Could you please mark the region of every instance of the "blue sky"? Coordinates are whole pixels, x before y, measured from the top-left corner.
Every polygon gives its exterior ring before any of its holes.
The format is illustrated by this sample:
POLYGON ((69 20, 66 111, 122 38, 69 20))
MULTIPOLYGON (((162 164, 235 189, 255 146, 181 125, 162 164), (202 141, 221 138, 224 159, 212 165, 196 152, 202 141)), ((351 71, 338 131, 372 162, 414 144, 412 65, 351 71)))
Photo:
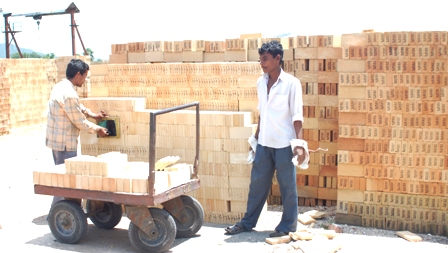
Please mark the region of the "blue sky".
MULTIPOLYGON (((85 46, 93 49, 95 58, 108 59, 111 52, 111 44, 160 40, 224 40, 228 38, 238 38, 241 33, 262 33, 264 37, 273 37, 281 34, 304 35, 339 35, 351 33, 359 33, 366 28, 381 32, 388 31, 448 31, 448 17, 442 0, 429 0, 423 1, 407 0, 322 0, 318 1, 286 0, 224 0, 220 1, 202 0, 131 0, 121 1, 75 0, 71 1, 59 0, 15 0, 0 2, 0 7, 6 13, 19 14, 37 12, 46 12, 65 9, 72 1, 80 9, 80 13, 74 15, 85 46)), ((71 56, 70 15, 43 16, 39 29, 34 19, 22 17, 10 18, 10 22, 21 26, 22 33, 16 33, 19 46, 46 53, 54 53, 58 56, 71 56)), ((82 48, 77 38, 77 53, 82 53, 82 48)), ((3 32, 0 43, 4 43, 5 39, 3 32)), ((4 19, 2 18, 1 25, 4 32, 4 19)))

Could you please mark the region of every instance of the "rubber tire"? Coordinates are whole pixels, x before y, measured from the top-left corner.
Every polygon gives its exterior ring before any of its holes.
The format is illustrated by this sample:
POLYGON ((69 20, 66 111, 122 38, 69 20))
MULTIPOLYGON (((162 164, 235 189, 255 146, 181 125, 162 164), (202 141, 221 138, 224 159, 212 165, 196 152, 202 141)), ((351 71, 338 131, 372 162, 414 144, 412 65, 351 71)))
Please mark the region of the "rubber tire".
POLYGON ((176 233, 176 238, 188 238, 194 236, 201 228, 203 224, 204 218, 204 211, 202 205, 194 198, 190 196, 186 195, 179 196, 180 197, 188 215, 188 221, 185 223, 183 223, 174 218, 176 225, 177 230, 176 233))
MULTIPOLYGON (((95 226, 101 229, 111 229, 118 225, 121 220, 122 216, 122 209, 121 205, 117 205, 111 202, 104 202, 104 207, 102 211, 91 216, 89 218, 95 226)), ((90 205, 91 201, 87 199, 86 206, 87 212, 91 211, 90 210, 90 205)))
POLYGON ((67 244, 74 244, 80 241, 85 234, 87 230, 87 219, 84 212, 79 204, 75 202, 67 200, 63 200, 54 204, 50 211, 48 218, 48 223, 52 234, 59 242, 67 244), (63 221, 68 223, 66 225, 62 224, 63 221))
POLYGON ((159 234, 157 238, 153 239, 149 239, 147 235, 138 227, 132 222, 130 222, 128 233, 129 238, 134 248, 140 251, 147 252, 163 252, 168 251, 175 239, 176 231, 176 225, 172 216, 166 211, 162 209, 158 208, 149 208, 149 210, 156 226, 159 234))

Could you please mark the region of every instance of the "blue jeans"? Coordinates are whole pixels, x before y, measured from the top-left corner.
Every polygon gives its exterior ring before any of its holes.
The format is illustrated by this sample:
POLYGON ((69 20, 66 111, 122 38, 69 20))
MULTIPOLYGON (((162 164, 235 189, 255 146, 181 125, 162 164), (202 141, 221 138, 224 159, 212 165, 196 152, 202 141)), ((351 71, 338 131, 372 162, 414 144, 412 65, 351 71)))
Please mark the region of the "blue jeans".
POLYGON ((295 232, 297 228, 298 212, 298 197, 296 185, 296 168, 291 161, 293 154, 290 146, 278 149, 257 145, 255 157, 251 173, 251 180, 248 197, 247 208, 246 212, 243 218, 238 224, 243 225, 246 230, 250 230, 256 226, 261 212, 269 194, 275 169, 281 192, 283 211, 281 221, 274 230, 285 232, 295 232))
MULTIPOLYGON (((55 165, 64 164, 65 160, 66 159, 74 157, 78 156, 77 155, 77 151, 58 151, 52 150, 52 151, 54 162, 55 165)), ((57 202, 62 200, 65 198, 58 196, 54 196, 51 206, 52 206, 57 202)))

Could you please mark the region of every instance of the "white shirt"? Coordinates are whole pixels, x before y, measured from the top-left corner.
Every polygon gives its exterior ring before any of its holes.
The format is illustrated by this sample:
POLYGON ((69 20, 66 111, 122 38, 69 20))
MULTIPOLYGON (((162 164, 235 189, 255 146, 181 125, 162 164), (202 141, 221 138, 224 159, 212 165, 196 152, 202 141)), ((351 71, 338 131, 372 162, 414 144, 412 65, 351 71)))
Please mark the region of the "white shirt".
POLYGON ((258 99, 259 103, 257 108, 260 113, 260 130, 258 138, 258 143, 263 146, 274 148, 283 148, 291 145, 290 142, 291 139, 296 139, 296 135, 293 123, 296 121, 303 121, 303 107, 301 82, 295 77, 281 70, 279 77, 272 87, 268 96, 267 86, 269 77, 266 73, 258 79, 257 84, 258 99))

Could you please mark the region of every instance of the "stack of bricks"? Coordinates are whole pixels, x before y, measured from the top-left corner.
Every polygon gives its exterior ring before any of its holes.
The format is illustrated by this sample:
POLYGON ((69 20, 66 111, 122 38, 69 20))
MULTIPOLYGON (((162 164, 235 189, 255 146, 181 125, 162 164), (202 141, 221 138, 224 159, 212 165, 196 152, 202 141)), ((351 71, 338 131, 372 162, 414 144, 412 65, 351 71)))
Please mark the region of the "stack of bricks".
POLYGON ((204 62, 223 62, 224 60, 225 45, 225 41, 205 41, 204 62))
POLYGON ((56 59, 52 59, 50 60, 45 60, 45 66, 46 64, 45 70, 48 82, 48 87, 49 85, 50 89, 58 82, 58 68, 56 64, 56 59))
MULTIPOLYGON (((224 62, 224 50, 225 52, 224 42, 220 41, 190 40, 184 40, 182 41, 151 41, 112 45, 112 53, 109 59, 109 63, 117 64, 132 63, 175 63, 212 62, 224 62)), ((230 56, 231 61, 236 61, 230 56)))
POLYGON ((1 111, 0 118, 0 135, 9 134, 10 132, 10 110, 11 106, 10 97, 10 84, 8 76, 9 69, 8 67, 9 63, 5 60, 0 60, 0 113, 1 111))
POLYGON ((339 185, 337 222, 394 230, 408 230, 412 232, 446 235, 448 230, 448 180, 446 140, 447 128, 446 107, 448 99, 447 49, 448 45, 447 32, 386 32, 343 35, 344 59, 338 62, 340 79, 339 102, 340 115, 339 119, 340 129, 338 159, 339 163, 338 172, 339 185))
POLYGON ((109 63, 112 64, 123 64, 128 63, 128 44, 112 44, 111 47, 111 54, 109 57, 109 63))
POLYGON ((36 59, 5 59, 0 62, 2 75, 1 80, 1 88, 0 105, 2 109, 2 113, 0 116, 0 134, 9 133, 11 129, 36 125, 46 123, 46 107, 51 88, 54 83, 54 60, 36 59), (52 71, 47 74, 48 69, 52 71))
POLYGON ((104 66, 92 66, 91 77, 92 86, 91 91, 91 97, 101 97, 105 96, 116 97, 145 97, 147 103, 146 108, 157 109, 162 109, 196 101, 201 102, 201 110, 218 111, 240 111, 247 110, 255 112, 257 95, 255 86, 257 78, 262 74, 258 63, 223 63, 166 63, 152 64, 148 63, 142 64, 111 64, 104 66), (94 71, 99 71, 98 76, 94 71))
MULTIPOLYGON (((245 211, 248 191, 251 165, 247 164, 247 139, 254 131, 253 117, 251 112, 230 112, 201 111, 200 118, 200 161, 198 174, 201 181, 201 188, 191 193, 205 208, 205 221, 223 223, 233 223, 240 219, 245 211)), ((99 154, 117 151, 127 155, 130 161, 149 161, 149 115, 151 110, 145 108, 144 98, 88 98, 80 101, 87 107, 94 111, 105 110, 111 116, 119 119, 120 138, 98 138, 94 135, 81 131, 81 154, 95 156, 99 154)), ((169 156, 180 156, 179 162, 192 164, 195 158, 196 118, 195 110, 184 110, 157 116, 156 141, 156 160, 169 156)))
POLYGON ((248 47, 247 40, 238 38, 239 39, 226 39, 225 43, 224 60, 224 61, 228 62, 233 61, 240 62, 244 62, 248 61, 248 51, 247 53, 248 47))
MULTIPOLYGON (((336 36, 299 36, 288 40, 288 46, 293 48, 294 56, 293 60, 285 59, 284 69, 295 75, 302 83, 304 122, 303 127, 304 139, 307 140, 309 149, 314 150, 319 148, 328 149, 327 152, 310 153, 310 164, 307 170, 297 169, 297 186, 299 197, 299 205, 313 206, 317 205, 324 206, 336 206, 337 194, 337 169, 338 115, 338 75, 336 69, 336 63, 342 56, 342 49, 340 45, 340 38, 336 36)), ((270 203, 282 204, 278 184, 274 181, 270 198, 270 203)))
POLYGON ((184 40, 183 43, 182 57, 182 61, 186 63, 203 62, 204 62, 205 41, 203 40, 184 40))
POLYGON ((242 34, 240 38, 228 39, 224 41, 188 40, 178 41, 158 41, 136 42, 125 44, 114 44, 111 48, 111 54, 109 58, 109 63, 114 64, 137 63, 189 63, 212 62, 237 62, 258 61, 258 49, 262 43, 274 40, 281 42, 284 46, 286 58, 291 58, 287 60, 293 60, 292 45, 288 46, 288 40, 292 42, 296 38, 262 38, 260 34, 242 34), (139 50, 144 43, 144 51, 139 50))
POLYGON ((262 35, 256 36, 258 35, 249 36, 241 35, 242 41, 244 37, 247 53, 247 61, 259 62, 259 55, 258 50, 262 44, 272 41, 277 41, 282 44, 284 52, 283 59, 284 63, 283 67, 284 71, 294 75, 294 71, 292 66, 294 57, 293 56, 293 51, 295 47, 294 41, 295 42, 297 37, 281 38, 264 38, 260 36, 262 35))
MULTIPOLYGON (((109 192, 118 192, 140 194, 147 194, 150 192, 148 183, 149 167, 149 162, 128 162, 126 154, 121 154, 117 152, 108 153, 95 156, 82 155, 65 160, 65 164, 59 165, 41 170, 38 169, 33 172, 33 180, 34 184, 47 186, 109 192)), ((191 165, 185 164, 176 164, 159 171, 155 171, 155 183, 154 187, 156 194, 177 186, 190 180, 191 165)))

